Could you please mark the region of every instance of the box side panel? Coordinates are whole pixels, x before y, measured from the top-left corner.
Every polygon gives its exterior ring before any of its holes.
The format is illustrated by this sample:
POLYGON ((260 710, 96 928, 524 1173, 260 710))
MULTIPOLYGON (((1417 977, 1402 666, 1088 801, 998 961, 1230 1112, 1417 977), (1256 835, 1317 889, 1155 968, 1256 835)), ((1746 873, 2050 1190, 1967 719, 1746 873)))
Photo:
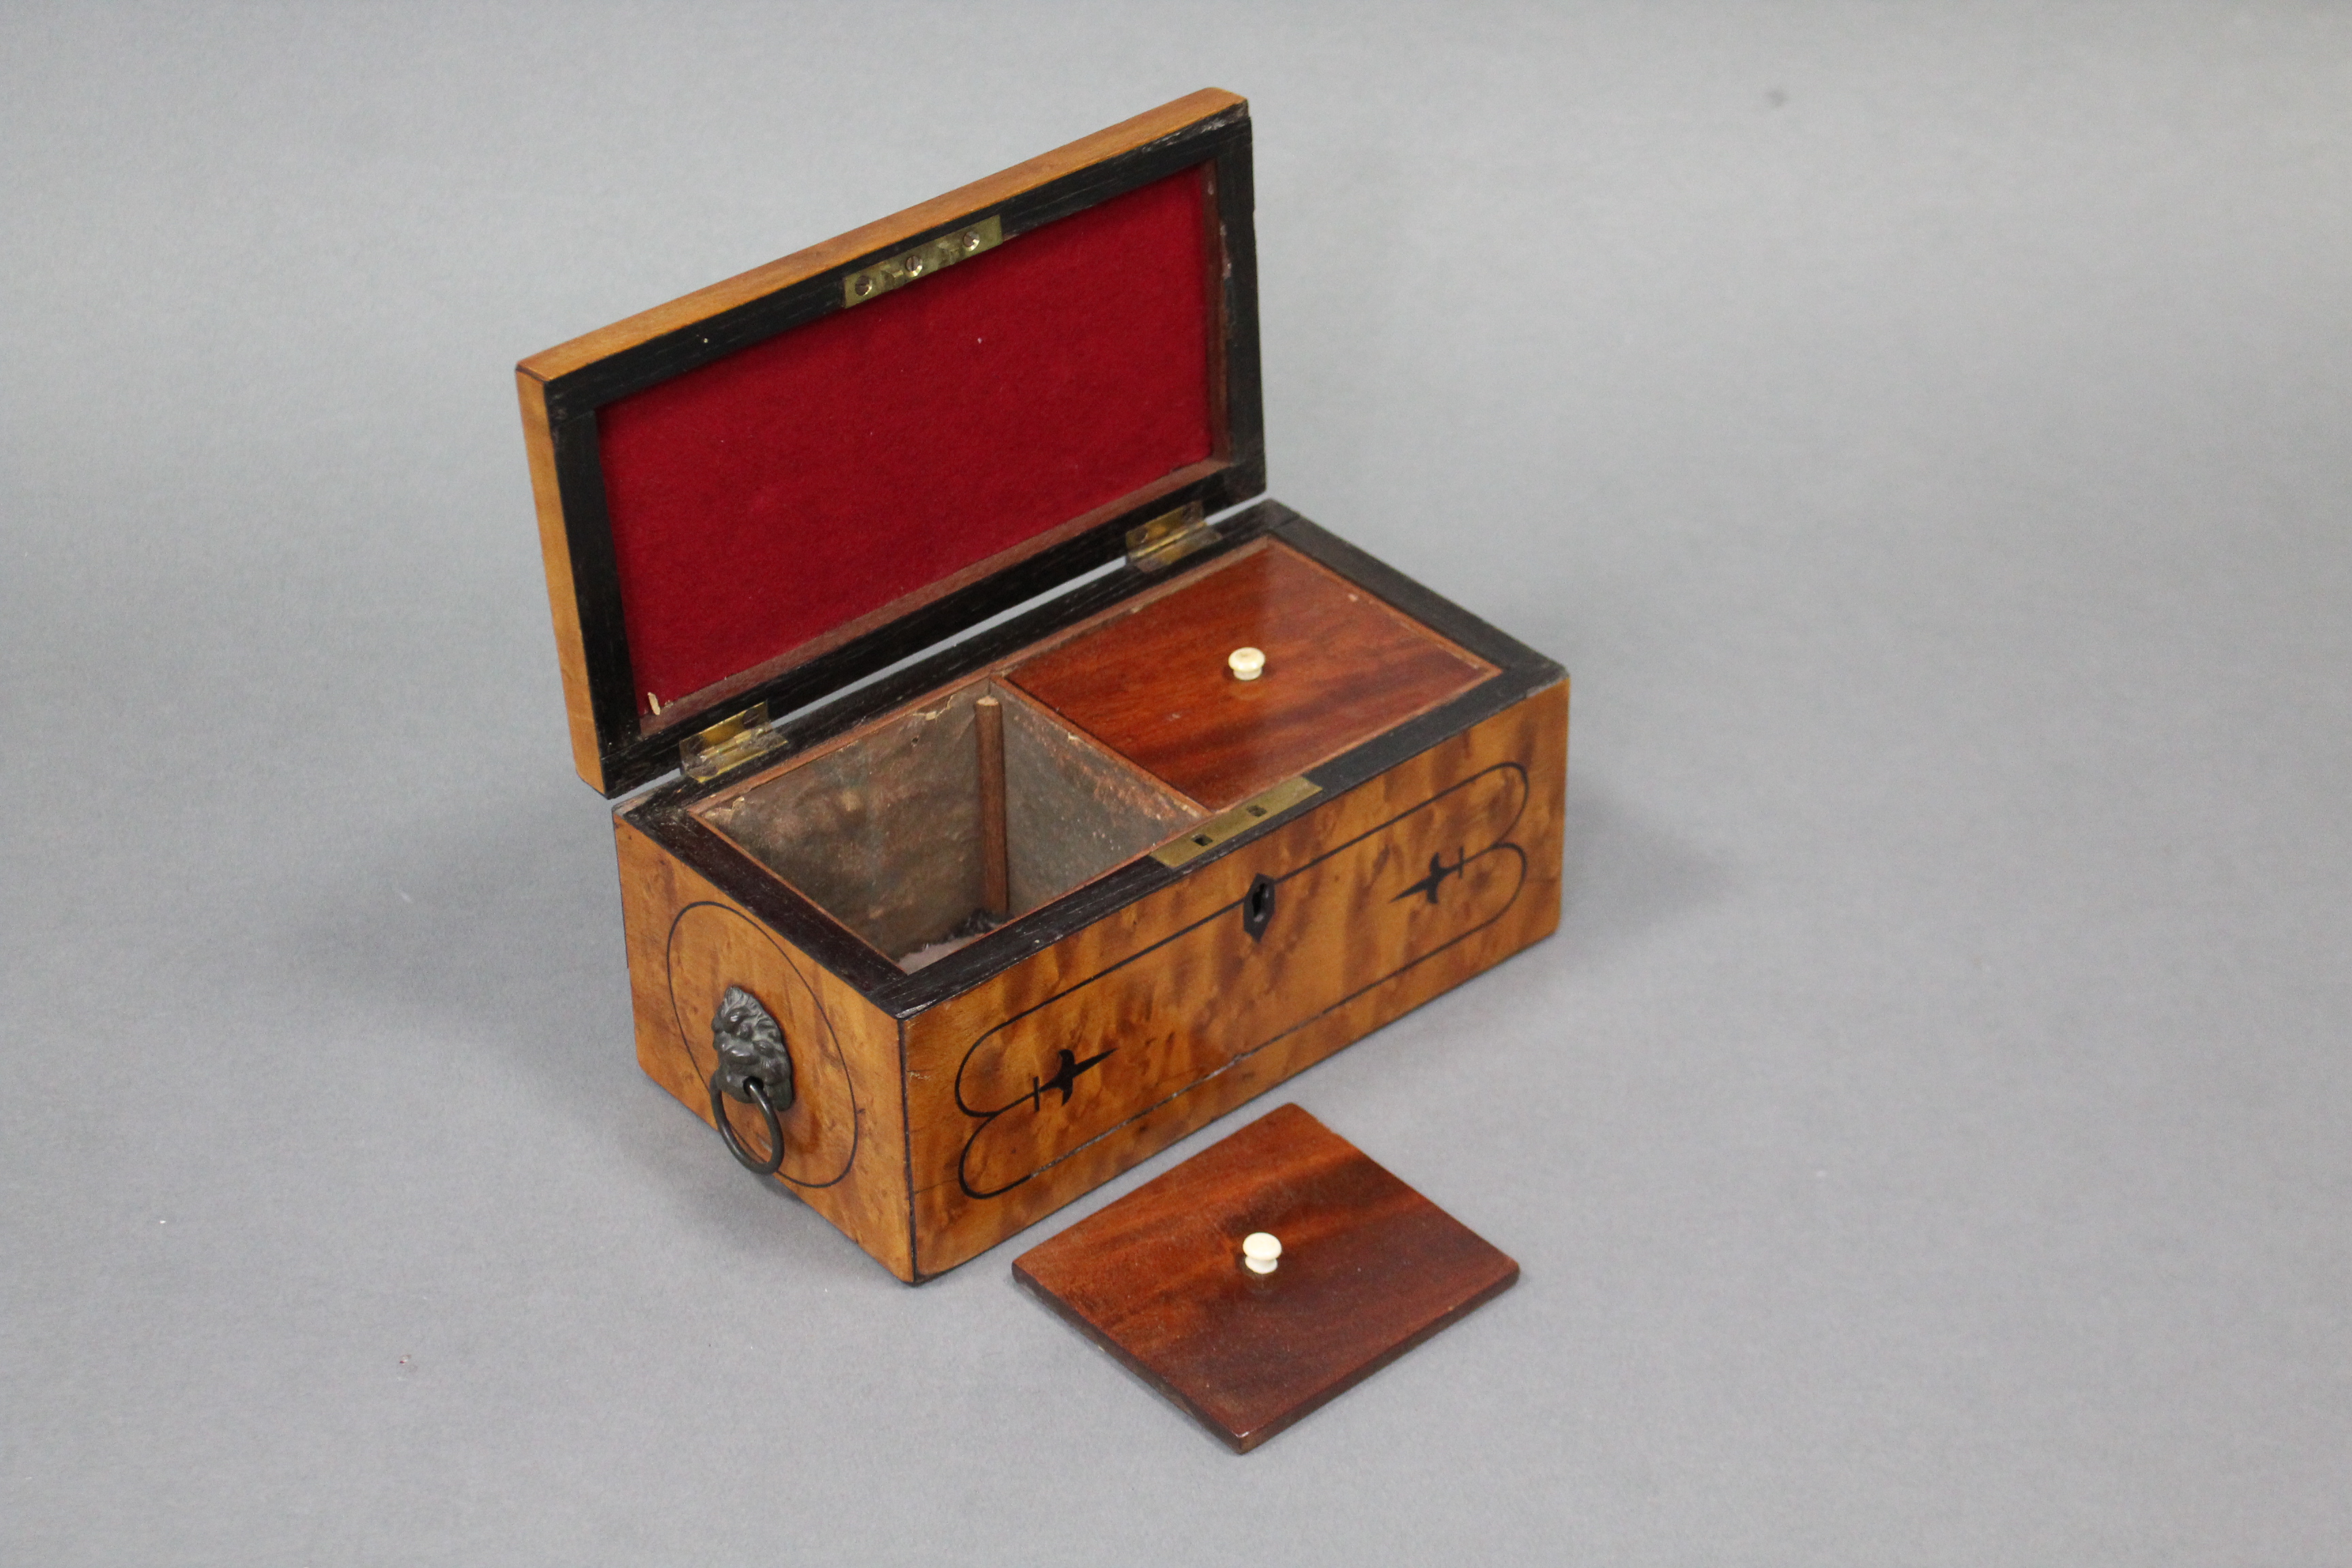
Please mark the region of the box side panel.
MULTIPOLYGON (((796 1099, 781 1119, 786 1152, 776 1178, 904 1279, 913 1279, 903 1086, 898 1024, 625 821, 615 826, 639 1062, 647 1075, 714 1128, 709 1081, 716 1065, 709 1026, 719 998, 730 985, 751 992, 781 1026, 792 1055, 796 1099)), ((767 1149, 765 1127, 753 1109, 730 1100, 737 1136, 757 1152, 767 1149)), ((708 1157, 723 1162, 730 1157, 714 1136, 708 1157)))
POLYGON ((907 1091, 918 1276, 954 1267, 1345 1045, 1549 933, 1559 922, 1568 690, 1565 681, 1546 689, 1084 930, 907 1023, 907 1091))

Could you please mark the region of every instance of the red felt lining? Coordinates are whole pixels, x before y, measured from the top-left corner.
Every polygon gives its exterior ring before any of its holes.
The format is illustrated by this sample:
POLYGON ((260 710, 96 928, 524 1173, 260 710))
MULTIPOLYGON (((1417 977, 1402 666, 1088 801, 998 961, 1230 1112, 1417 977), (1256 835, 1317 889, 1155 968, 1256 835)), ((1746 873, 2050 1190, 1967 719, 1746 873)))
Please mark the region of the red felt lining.
POLYGON ((1179 174, 1034 230, 915 285, 779 336, 604 407, 598 415, 601 457, 639 712, 652 691, 666 704, 785 654, 898 599, 1211 456, 1215 444, 1205 225, 1213 219, 1202 169, 1179 174))

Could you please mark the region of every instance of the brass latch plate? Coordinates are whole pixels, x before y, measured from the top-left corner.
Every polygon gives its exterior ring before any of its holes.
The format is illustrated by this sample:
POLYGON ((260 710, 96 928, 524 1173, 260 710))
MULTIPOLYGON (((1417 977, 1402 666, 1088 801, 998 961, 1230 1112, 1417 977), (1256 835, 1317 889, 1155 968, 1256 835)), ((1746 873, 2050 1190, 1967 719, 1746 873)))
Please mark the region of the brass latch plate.
POLYGON ((1155 571, 1214 542, 1218 535, 1206 523, 1202 505, 1194 501, 1129 530, 1125 537, 1128 563, 1143 571, 1155 571))
POLYGON ((1151 857, 1164 866, 1176 868, 1321 792, 1318 786, 1300 775, 1283 782, 1233 808, 1196 826, 1183 836, 1154 851, 1151 857))
POLYGON ((844 308, 856 306, 998 246, 1003 240, 1001 217, 992 216, 850 274, 844 279, 844 308))
POLYGON ((771 728, 767 703, 756 702, 731 718, 685 739, 680 744, 680 768, 688 777, 704 783, 783 745, 783 739, 771 728))

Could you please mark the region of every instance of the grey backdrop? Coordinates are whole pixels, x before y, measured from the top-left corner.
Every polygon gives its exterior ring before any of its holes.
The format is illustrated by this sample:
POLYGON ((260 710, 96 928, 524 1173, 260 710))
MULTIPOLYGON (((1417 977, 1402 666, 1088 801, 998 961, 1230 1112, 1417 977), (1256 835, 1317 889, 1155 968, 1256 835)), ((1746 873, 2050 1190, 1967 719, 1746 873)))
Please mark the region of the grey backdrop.
POLYGON ((0 19, 0 550, 5 952, 0 1030, 0 1559, 11 1563, 2323 1563, 2352 1551, 2352 1072, 2347 1072, 2352 633, 2352 13, 2340 5, 1624 4, 1578 5, 9 6, 0 19), (1034 1242, 1285 1097, 1301 1102, 1523 1261, 1519 1289, 1252 1457, 1232 1458, 1014 1289, 1008 1247, 911 1291, 790 1200, 764 1193, 635 1067, 606 807, 571 773, 509 366, 522 355, 1212 82, 1255 100, 1272 493, 1563 660, 1576 675, 1566 921, 1559 936, 1028 1233, 1034 1242))

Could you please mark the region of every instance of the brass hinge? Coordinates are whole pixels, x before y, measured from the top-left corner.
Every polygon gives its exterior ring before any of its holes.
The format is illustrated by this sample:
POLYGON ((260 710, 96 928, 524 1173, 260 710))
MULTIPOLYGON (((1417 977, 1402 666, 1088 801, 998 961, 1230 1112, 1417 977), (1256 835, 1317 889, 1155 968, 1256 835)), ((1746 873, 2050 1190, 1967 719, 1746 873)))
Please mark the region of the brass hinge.
POLYGON ((1153 852, 1152 858, 1170 868, 1180 867, 1219 845, 1255 826, 1321 792, 1318 786, 1301 776, 1285 781, 1234 807, 1200 824, 1181 837, 1153 852))
POLYGON ((1142 571, 1155 571, 1214 542, 1217 534, 1206 522, 1202 504, 1195 501, 1129 530, 1125 537, 1128 563, 1142 571))
POLYGON ((1001 217, 992 216, 846 276, 844 280, 844 308, 856 306, 999 245, 1003 239, 1001 217))
POLYGON ((783 739, 770 727, 768 705, 763 701, 755 703, 732 717, 685 739, 680 745, 680 768, 688 777, 706 782, 783 745, 783 739))

